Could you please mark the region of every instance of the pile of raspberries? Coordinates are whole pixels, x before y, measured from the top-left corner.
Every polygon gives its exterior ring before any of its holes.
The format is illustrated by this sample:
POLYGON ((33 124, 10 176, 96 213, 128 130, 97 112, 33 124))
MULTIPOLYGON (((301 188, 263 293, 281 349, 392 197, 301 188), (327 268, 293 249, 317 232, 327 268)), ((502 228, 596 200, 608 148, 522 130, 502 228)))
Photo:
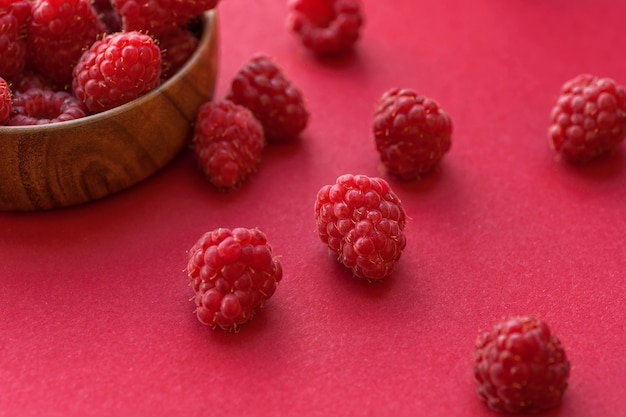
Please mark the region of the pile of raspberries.
POLYGON ((105 111, 131 101, 156 88, 178 70, 188 59, 196 48, 198 40, 194 24, 201 14, 216 7, 219 0, 201 0, 186 2, 168 0, 0 0, 0 125, 32 125, 66 121, 105 111))

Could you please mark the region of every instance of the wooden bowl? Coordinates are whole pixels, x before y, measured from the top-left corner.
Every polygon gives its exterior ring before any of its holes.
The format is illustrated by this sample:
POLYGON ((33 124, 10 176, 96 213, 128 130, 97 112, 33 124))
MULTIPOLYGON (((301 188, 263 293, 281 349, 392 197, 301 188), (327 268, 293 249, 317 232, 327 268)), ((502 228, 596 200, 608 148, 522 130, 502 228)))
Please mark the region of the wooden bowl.
POLYGON ((165 166, 188 145, 199 105, 212 98, 216 82, 218 58, 218 38, 216 13, 213 9, 202 16, 202 32, 197 49, 183 68, 155 90, 129 103, 102 113, 71 121, 35 126, 0 126, 0 211, 28 211, 52 209, 71 206, 96 200, 128 188, 145 179, 165 166))

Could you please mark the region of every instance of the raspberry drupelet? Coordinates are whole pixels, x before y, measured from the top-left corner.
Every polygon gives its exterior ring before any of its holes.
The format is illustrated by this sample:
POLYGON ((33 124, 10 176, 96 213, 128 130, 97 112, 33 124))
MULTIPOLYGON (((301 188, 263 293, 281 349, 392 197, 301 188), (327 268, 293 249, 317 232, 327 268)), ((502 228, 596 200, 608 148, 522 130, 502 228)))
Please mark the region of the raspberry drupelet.
POLYGON ((336 56, 344 54, 352 50, 360 36, 360 32, 364 22, 361 0, 291 0, 288 4, 287 28, 297 35, 304 46, 318 56, 336 56))
POLYGON ((417 179, 428 173, 436 166, 451 147, 452 123, 448 114, 433 100, 417 93, 410 89, 402 89, 394 88, 387 91, 381 96, 374 115, 373 131, 376 148, 379 153, 381 161, 390 175, 401 180, 412 180, 417 179))
POLYGON ((192 145, 196 159, 200 168, 208 180, 217 187, 223 189, 231 189, 237 186, 253 173, 259 164, 265 144, 262 127, 250 111, 246 108, 226 100, 219 102, 207 102, 201 105, 197 113, 192 145))
POLYGON ((379 280, 391 275, 406 245, 406 239, 403 231, 406 221, 406 215, 400 200, 386 181, 380 178, 361 175, 346 174, 337 178, 336 183, 323 186, 318 192, 314 208, 317 232, 321 240, 328 245, 330 251, 338 256, 338 260, 351 270, 356 277, 372 280, 379 280))
POLYGON ((195 292, 196 315, 200 322, 211 327, 237 331, 241 325, 249 321, 263 305, 275 292, 277 285, 281 280, 283 273, 281 263, 273 254, 265 234, 258 229, 236 228, 219 228, 202 235, 189 251, 187 270, 191 286, 195 292))
POLYGON ((576 163, 584 163, 609 153, 618 147, 626 136, 626 90, 612 79, 608 78, 602 78, 589 74, 582 74, 568 81, 563 85, 556 103, 551 112, 551 124, 548 131, 550 146, 565 160, 576 163))
POLYGON ((497 324, 490 330, 479 335, 476 342, 474 373, 479 398, 491 409, 499 412, 514 413, 535 413, 549 410, 558 406, 566 389, 570 370, 570 365, 560 341, 551 331, 546 323, 533 317, 523 316, 510 318, 497 324))
POLYGON ((226 98, 237 104, 248 107, 262 125, 267 143, 287 142, 296 139, 308 124, 309 114, 301 90, 288 79, 272 58, 262 54, 257 54, 242 66, 233 79, 226 98))

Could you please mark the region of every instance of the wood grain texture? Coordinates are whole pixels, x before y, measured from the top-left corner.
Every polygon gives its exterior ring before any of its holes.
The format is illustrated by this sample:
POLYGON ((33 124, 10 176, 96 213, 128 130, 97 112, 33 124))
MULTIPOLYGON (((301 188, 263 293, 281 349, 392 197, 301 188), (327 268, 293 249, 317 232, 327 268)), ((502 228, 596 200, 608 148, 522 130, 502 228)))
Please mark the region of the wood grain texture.
POLYGON ((85 203, 105 197, 130 187, 152 175, 165 166, 188 145, 198 107, 213 96, 218 68, 218 26, 215 10, 203 15, 203 31, 196 51, 187 64, 176 74, 157 89, 134 101, 103 113, 72 121, 41 126, 0 127, 0 211, 28 211, 53 209, 85 203))

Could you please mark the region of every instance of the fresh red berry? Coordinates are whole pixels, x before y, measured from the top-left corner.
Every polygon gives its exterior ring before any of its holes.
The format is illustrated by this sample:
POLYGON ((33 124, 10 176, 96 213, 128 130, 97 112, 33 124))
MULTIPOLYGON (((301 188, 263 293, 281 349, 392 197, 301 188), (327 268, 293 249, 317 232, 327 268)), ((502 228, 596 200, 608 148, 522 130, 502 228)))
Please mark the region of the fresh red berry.
POLYGON ((33 88, 13 97, 12 112, 8 125, 14 126, 25 125, 37 125, 54 123, 78 119, 86 116, 87 110, 82 103, 72 95, 64 91, 59 91, 45 90, 33 88))
POLYGON ((289 2, 288 28, 298 36, 304 46, 318 55, 322 56, 343 54, 352 50, 360 35, 361 28, 364 22, 361 1, 357 0, 293 0, 289 2))
POLYGON ((182 68, 195 51, 199 41, 195 34, 186 28, 181 27, 162 35, 157 39, 162 52, 162 72, 161 77, 164 81, 168 79, 182 68))
POLYGON ((346 267, 350 268, 356 277, 373 280, 378 280, 389 276, 394 269, 406 245, 406 239, 403 231, 406 221, 406 215, 400 200, 386 181, 380 178, 357 175, 346 174, 337 178, 335 184, 323 186, 318 192, 315 204, 315 216, 318 234, 321 239, 346 267))
POLYGON ((160 84, 161 64, 161 53, 153 38, 145 34, 130 31, 111 34, 96 42, 82 56, 74 69, 73 86, 73 92, 86 106, 91 113, 98 113, 116 107, 131 101, 153 90, 160 84))
POLYGON ((11 115, 12 109, 12 93, 10 88, 6 81, 0 76, 0 125, 6 125, 11 115))
POLYGON ((20 15, 22 8, 18 7, 15 13, 14 8, 22 4, 22 2, 13 2, 5 0, 0 0, 0 58, 0 76, 7 78, 20 73, 25 68, 27 46, 23 34, 25 26, 26 17, 20 15))
POLYGON ((492 330, 479 335, 476 342, 474 374, 479 397, 492 410, 510 413, 535 413, 549 410, 558 406, 567 387, 570 365, 560 341, 551 331, 546 323, 535 318, 523 316, 509 319, 495 325, 492 330))
POLYGON ((73 69, 85 49, 89 48, 95 40, 107 30, 99 19, 89 0, 35 0, 32 6, 32 15, 27 28, 27 59, 30 66, 47 75, 61 87, 71 84, 73 69))
POLYGON ((112 0, 113 5, 121 17, 123 30, 128 31, 141 31, 158 37, 158 36, 175 28, 183 26, 192 19, 200 15, 204 12, 215 8, 219 1, 217 0, 197 0, 191 1, 169 0, 112 0))
POLYGON ((225 100, 220 102, 207 102, 200 106, 197 114, 193 139, 193 147, 199 166, 207 178, 217 187, 227 189, 235 187, 245 180, 257 167, 261 160, 261 156, 265 143, 262 127, 250 111, 246 108, 225 100))
POLYGON ((432 170, 449 150, 451 146, 452 123, 448 114, 433 100, 408 89, 400 89, 394 88, 384 93, 380 99, 374 115, 373 132, 376 146, 383 164, 390 175, 403 180, 410 180, 418 178, 432 170))
POLYGON ((231 83, 230 89, 226 95, 227 99, 249 108, 262 125, 268 143, 284 142, 294 140, 305 128, 308 122, 309 115, 300 89, 292 83, 270 57, 259 54, 251 58, 237 73, 231 83))
POLYGON ((548 133, 551 145, 556 152, 564 159, 573 162, 584 163, 610 152, 619 146, 626 136, 626 90, 610 78, 601 78, 588 74, 582 74, 566 82, 562 87, 560 95, 551 113, 551 123, 548 133))
POLYGON ((236 229, 219 228, 203 235, 189 251, 187 271, 190 279, 190 284, 195 293, 196 314, 200 322, 214 328, 218 327, 227 330, 237 330, 239 326, 250 320, 254 315, 275 292, 277 285, 282 278, 282 267, 277 257, 274 256, 265 234, 258 229, 234 228, 236 229))

